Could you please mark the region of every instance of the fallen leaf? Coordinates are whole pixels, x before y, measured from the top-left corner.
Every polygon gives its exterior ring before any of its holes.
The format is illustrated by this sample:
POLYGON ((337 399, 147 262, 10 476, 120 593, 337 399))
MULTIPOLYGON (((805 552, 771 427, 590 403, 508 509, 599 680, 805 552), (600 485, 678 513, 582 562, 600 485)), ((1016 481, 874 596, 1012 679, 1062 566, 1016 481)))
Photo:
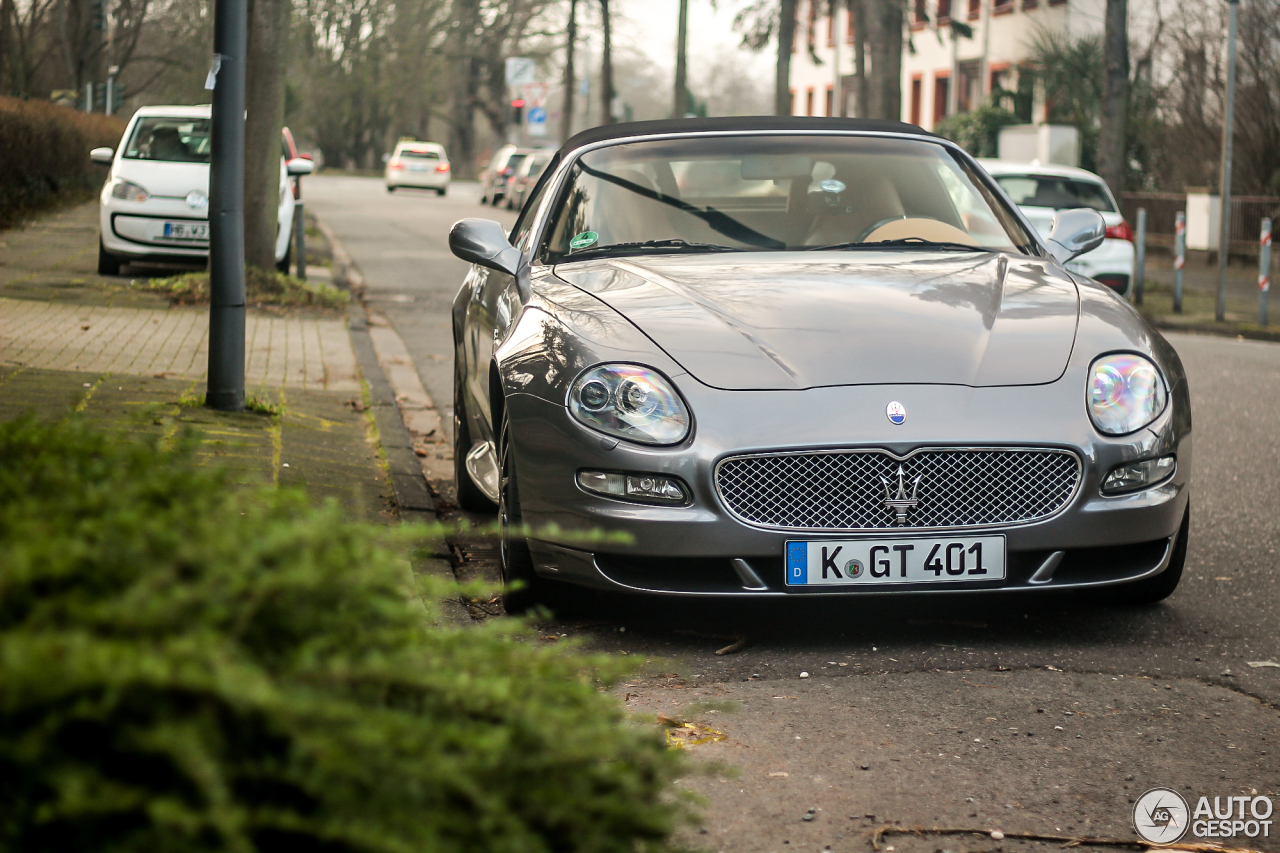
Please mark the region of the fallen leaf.
POLYGON ((779 778, 785 778, 789 777, 789 773, 780 771, 778 772, 771 772, 767 774, 768 777, 779 778))
POLYGON ((1251 662, 1247 662, 1247 665, 1252 668, 1263 668, 1265 667, 1280 668, 1280 663, 1273 661, 1253 661, 1251 662))

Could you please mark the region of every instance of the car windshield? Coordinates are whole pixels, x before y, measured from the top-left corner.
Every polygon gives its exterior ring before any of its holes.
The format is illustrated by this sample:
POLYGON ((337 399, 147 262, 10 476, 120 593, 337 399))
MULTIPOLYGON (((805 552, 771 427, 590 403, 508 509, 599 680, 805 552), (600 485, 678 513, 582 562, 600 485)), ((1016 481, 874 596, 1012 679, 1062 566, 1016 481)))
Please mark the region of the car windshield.
POLYGON ((210 159, 210 120, 172 117, 145 117, 137 122, 124 153, 123 158, 132 159, 199 163, 208 163, 210 159))
POLYGON ((1114 212, 1115 208, 1103 184, 1095 181, 1043 175, 999 175, 996 180, 1015 204, 1024 207, 1040 207, 1058 210, 1080 208, 1090 208, 1102 212, 1114 212))
POLYGON ((581 258, 662 252, 745 251, 934 247, 947 250, 1033 251, 1034 241, 972 169, 943 145, 927 141, 847 135, 780 134, 683 138, 620 144, 587 152, 575 163, 546 233, 543 258, 550 264, 581 258))
POLYGON ((439 160, 440 156, 437 152, 428 150, 416 150, 406 149, 401 151, 395 156, 406 159, 433 160, 439 160))

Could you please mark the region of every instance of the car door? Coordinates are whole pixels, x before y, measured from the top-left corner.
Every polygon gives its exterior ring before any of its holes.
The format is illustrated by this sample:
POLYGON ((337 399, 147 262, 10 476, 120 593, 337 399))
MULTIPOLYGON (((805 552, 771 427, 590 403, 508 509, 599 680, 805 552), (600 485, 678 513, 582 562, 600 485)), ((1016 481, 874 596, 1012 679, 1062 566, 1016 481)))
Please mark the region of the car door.
MULTIPOLYGON (((469 295, 464 324, 465 379, 470 398, 468 408, 472 416, 472 437, 477 440, 493 440, 492 406, 489 396, 489 368, 495 351, 520 316, 524 306, 514 276, 474 265, 463 288, 469 295)), ((537 213, 548 186, 545 182, 523 210, 510 234, 512 241, 528 259, 531 253, 537 213)))

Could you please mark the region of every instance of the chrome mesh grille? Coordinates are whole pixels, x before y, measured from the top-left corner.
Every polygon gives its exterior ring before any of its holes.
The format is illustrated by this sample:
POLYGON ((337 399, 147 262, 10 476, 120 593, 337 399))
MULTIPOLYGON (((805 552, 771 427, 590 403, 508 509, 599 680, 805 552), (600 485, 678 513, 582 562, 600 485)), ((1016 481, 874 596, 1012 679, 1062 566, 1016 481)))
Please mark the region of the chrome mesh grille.
POLYGON ((1017 524, 1045 518, 1059 512, 1073 496, 1080 477, 1080 466, 1076 455, 1055 449, 925 449, 900 458, 884 451, 811 452, 743 456, 726 459, 717 467, 716 484, 724 504, 743 521, 766 527, 811 530, 851 530, 948 528, 1017 524), (883 476, 897 493, 901 466, 908 495, 918 476, 917 504, 907 511, 906 524, 896 525, 894 511, 886 505, 887 491, 883 476))

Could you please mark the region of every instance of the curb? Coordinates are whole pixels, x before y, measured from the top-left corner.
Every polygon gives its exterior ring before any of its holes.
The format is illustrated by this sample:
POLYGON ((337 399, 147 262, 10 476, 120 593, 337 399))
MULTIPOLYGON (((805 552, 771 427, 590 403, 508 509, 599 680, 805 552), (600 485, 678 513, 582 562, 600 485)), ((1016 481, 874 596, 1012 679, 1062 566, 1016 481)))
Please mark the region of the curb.
MULTIPOLYGON (((378 432, 379 443, 384 451, 397 504, 397 514, 402 523, 434 523, 438 521, 438 512, 394 391, 380 363, 369 328, 368 311, 361 297, 364 287, 362 275, 336 235, 317 215, 315 222, 330 245, 338 273, 334 280, 345 284, 353 297, 348 329, 359 367, 368 386, 371 409, 378 432)), ((432 539, 428 555, 410 560, 415 574, 428 574, 455 581, 448 548, 443 539, 432 539)), ((470 625, 475 623, 459 598, 452 597, 439 601, 442 617, 455 624, 470 625)))

